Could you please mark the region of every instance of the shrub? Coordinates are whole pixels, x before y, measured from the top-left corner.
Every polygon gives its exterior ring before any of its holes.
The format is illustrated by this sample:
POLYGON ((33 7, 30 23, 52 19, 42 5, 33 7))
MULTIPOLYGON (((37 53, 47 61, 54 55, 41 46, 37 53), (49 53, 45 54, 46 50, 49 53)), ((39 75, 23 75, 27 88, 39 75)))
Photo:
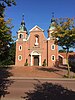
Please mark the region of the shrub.
POLYGON ((71 66, 71 70, 75 72, 75 61, 73 60, 72 62, 70 59, 69 64, 70 68, 71 66))
POLYGON ((25 63, 24 66, 28 66, 28 60, 27 58, 25 63))
POLYGON ((42 66, 46 66, 47 64, 46 63, 46 59, 44 59, 42 66))

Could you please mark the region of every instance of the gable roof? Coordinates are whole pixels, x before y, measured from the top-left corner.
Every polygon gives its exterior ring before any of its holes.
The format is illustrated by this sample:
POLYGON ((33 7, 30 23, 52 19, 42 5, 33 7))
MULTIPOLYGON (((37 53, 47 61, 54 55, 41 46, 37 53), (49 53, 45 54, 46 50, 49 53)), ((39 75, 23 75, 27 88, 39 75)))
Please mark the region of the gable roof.
POLYGON ((43 31, 44 33, 44 30, 40 28, 40 27, 36 25, 37 26, 35 26, 28 32, 35 31, 43 31))

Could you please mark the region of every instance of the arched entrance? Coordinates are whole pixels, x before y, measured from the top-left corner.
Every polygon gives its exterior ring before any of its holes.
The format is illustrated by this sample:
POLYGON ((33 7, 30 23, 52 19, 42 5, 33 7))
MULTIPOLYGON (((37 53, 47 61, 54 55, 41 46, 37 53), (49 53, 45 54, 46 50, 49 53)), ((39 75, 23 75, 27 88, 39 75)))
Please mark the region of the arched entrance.
POLYGON ((41 66, 41 54, 36 51, 32 51, 31 54, 31 66, 41 66))
POLYGON ((40 56, 36 55, 34 57, 34 66, 39 66, 39 57, 40 56))

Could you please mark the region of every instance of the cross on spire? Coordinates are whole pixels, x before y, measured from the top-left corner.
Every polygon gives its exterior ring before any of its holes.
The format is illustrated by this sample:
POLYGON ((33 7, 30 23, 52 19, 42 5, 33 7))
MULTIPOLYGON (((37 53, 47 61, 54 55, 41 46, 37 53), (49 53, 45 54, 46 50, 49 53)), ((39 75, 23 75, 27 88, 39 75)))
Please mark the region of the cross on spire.
POLYGON ((25 26, 24 15, 23 13, 22 18, 21 25, 19 29, 21 31, 27 31, 26 27, 25 26))
POLYGON ((24 22, 24 14, 23 12, 22 19, 24 22))
POLYGON ((52 18, 54 18, 54 12, 52 12, 52 18))
POLYGON ((25 25, 24 18, 24 13, 22 16, 22 20, 21 25, 25 25))
POLYGON ((55 12, 52 12, 52 16, 51 23, 54 22, 55 22, 54 13, 55 12))

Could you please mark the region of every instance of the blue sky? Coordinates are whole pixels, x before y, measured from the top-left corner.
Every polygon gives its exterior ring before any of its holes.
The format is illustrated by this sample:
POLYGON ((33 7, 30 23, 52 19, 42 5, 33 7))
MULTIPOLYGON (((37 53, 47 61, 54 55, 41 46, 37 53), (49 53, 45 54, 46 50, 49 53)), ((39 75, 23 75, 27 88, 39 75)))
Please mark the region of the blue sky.
POLYGON ((49 27, 52 15, 52 12, 56 13, 54 14, 55 18, 66 17, 71 17, 69 18, 75 17, 75 0, 15 0, 17 4, 18 5, 10 7, 8 8, 7 6, 6 12, 5 14, 6 18, 12 18, 12 23, 14 26, 13 30, 12 28, 12 33, 13 37, 14 35, 16 36, 17 34, 16 33, 18 30, 19 29, 22 18, 23 13, 24 14, 24 18, 26 25, 26 27, 28 31, 36 25, 37 25, 43 29, 45 30, 45 35, 47 38, 47 31, 49 27))

